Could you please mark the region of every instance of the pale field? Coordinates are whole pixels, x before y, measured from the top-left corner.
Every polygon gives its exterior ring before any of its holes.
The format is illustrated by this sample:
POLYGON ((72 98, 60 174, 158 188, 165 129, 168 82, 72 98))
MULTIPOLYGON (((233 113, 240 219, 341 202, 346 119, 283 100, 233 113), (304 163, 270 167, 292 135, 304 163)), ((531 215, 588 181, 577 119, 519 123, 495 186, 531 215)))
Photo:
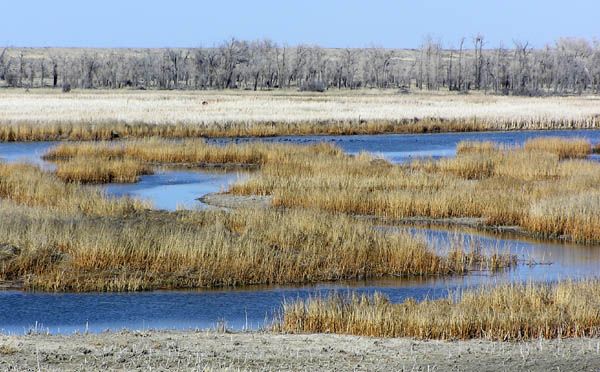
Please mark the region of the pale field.
POLYGON ((213 331, 183 332, 172 331, 136 332, 123 332, 118 333, 86 334, 59 336, 38 335, 16 336, 0 336, 0 370, 73 371, 110 371, 114 370, 141 371, 316 371, 447 371, 597 371, 600 366, 600 339, 589 338, 557 340, 538 340, 526 342, 497 342, 476 340, 451 342, 439 341, 419 341, 406 338, 388 339, 325 334, 311 335, 293 335, 262 333, 218 333, 213 331))
POLYGON ((0 91, 0 124, 56 124, 61 123, 100 124, 105 123, 184 124, 202 125, 239 123, 295 123, 389 121, 433 118, 463 121, 467 120, 485 123, 485 127, 491 129, 540 129, 568 127, 586 128, 600 126, 600 97, 593 96, 573 97, 549 97, 539 98, 495 96, 479 94, 462 95, 447 93, 416 93, 401 95, 392 90, 330 91, 324 94, 302 93, 293 91, 263 92, 229 91, 196 91, 192 92, 172 91, 76 91, 66 94, 50 89, 30 91, 8 89, 0 91))

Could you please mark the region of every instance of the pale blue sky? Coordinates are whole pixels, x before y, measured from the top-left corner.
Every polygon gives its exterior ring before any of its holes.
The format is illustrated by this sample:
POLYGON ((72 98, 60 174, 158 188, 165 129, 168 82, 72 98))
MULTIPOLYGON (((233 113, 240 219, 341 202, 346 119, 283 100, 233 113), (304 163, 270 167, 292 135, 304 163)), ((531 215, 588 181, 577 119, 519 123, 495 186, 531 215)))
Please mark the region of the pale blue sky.
POLYGON ((134 47, 183 47, 212 46, 227 38, 253 39, 266 37, 278 42, 318 44, 327 47, 361 47, 373 45, 388 47, 417 47, 427 34, 441 40, 447 45, 456 45, 461 36, 471 37, 481 31, 486 37, 488 47, 496 47, 501 40, 508 46, 514 39, 527 40, 539 48, 561 36, 585 37, 589 39, 600 39, 600 0, 428 0, 373 0, 367 1, 345 0, 309 0, 295 1, 255 0, 207 1, 173 0, 164 1, 150 0, 4 0, 0 8, 0 45, 27 46, 134 47))

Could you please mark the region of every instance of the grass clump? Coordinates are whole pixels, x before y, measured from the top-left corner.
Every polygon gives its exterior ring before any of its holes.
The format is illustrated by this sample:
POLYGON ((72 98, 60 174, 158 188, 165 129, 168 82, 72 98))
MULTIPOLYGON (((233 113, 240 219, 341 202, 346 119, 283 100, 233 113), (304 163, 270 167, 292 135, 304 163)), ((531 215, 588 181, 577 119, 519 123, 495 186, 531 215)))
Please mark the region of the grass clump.
POLYGON ((160 164, 181 164, 201 166, 206 165, 238 164, 247 165, 261 165, 265 163, 278 161, 280 157, 289 157, 297 154, 310 155, 326 154, 335 156, 339 156, 343 153, 339 148, 325 144, 318 144, 306 146, 292 145, 267 144, 260 142, 254 142, 243 144, 211 145, 200 139, 190 139, 175 142, 156 138, 142 140, 121 142, 97 142, 63 143, 51 148, 44 156, 44 160, 63 161, 76 158, 89 157, 108 160, 134 160, 147 163, 160 164))
POLYGON ((422 339, 438 339, 447 340, 480 338, 507 341, 543 338, 595 337, 600 334, 600 314, 598 307, 600 300, 600 283, 596 281, 584 282, 562 282, 554 285, 534 284, 513 284, 475 290, 450 295, 446 298, 417 302, 411 299, 399 304, 393 304, 383 295, 333 295, 323 298, 314 298, 285 304, 281 321, 275 326, 276 330, 289 333, 334 333, 378 337, 412 337, 422 339))
POLYGON ((526 141, 524 147, 526 151, 537 151, 553 153, 559 156, 559 159, 580 158, 584 158, 592 153, 592 145, 587 139, 572 139, 568 140, 558 137, 541 137, 526 141))
POLYGON ((492 153, 498 151, 499 147, 496 143, 489 141, 462 141, 457 144, 456 153, 459 155, 474 153, 478 154, 485 153, 492 153))
POLYGON ((147 165, 133 160, 109 160, 93 158, 81 157, 80 158, 72 159, 68 161, 58 162, 56 172, 57 177, 66 182, 91 183, 99 184, 104 183, 136 183, 141 175, 153 174, 152 168, 147 165))
POLYGON ((134 214, 150 207, 148 203, 128 198, 111 199, 106 197, 100 190, 75 184, 67 184, 54 175, 45 172, 35 166, 26 164, 0 164, 0 198, 22 205, 34 207, 42 207, 53 212, 72 213, 81 213, 85 215, 118 216, 134 214))

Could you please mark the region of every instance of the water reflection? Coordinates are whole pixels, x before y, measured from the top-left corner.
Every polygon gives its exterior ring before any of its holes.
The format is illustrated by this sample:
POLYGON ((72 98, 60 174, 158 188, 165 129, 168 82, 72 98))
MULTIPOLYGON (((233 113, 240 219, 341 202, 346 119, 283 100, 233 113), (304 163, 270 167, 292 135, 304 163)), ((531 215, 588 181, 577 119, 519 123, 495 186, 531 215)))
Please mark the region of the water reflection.
MULTIPOLYGON (((600 130, 551 130, 547 131, 520 131, 498 132, 449 133, 427 134, 394 134, 372 135, 332 136, 290 136, 267 138, 251 138, 235 139, 236 142, 256 141, 307 144, 322 142, 328 142, 336 144, 349 153, 357 153, 364 151, 380 154, 392 162, 403 162, 415 158, 434 157, 432 158, 446 157, 455 155, 456 145, 461 141, 467 140, 472 141, 491 141, 511 146, 522 145, 526 140, 537 137, 585 138, 594 143, 600 143, 600 130)), ((212 142, 222 143, 233 140, 221 139, 216 139, 212 142)))
MULTIPOLYGON (((258 328, 266 325, 280 308, 282 302, 326 293, 332 291, 382 292, 396 303, 410 297, 418 299, 443 297, 454 291, 506 282, 540 281, 545 282, 567 279, 594 278, 600 271, 600 247, 540 241, 513 235, 500 235, 465 229, 427 229, 414 227, 409 229, 412 233, 421 235, 441 249, 454 239, 480 242, 484 247, 502 252, 507 250, 517 255, 522 263, 545 263, 531 265, 523 264, 514 269, 497 273, 481 272, 470 275, 445 278, 389 278, 365 281, 351 281, 300 286, 255 286, 238 289, 226 289, 195 291, 159 291, 143 293, 105 293, 71 294, 30 293, 18 291, 0 291, 0 332, 24 333, 37 322, 40 328, 58 332, 117 330, 125 327, 130 329, 169 328, 185 329, 211 327, 223 319, 231 329, 258 328)), ((238 139, 238 142, 257 140, 273 142, 313 143, 327 141, 337 144, 349 153, 368 151, 381 154, 392 161, 400 162, 416 157, 441 157, 454 155, 456 143, 462 140, 489 140, 511 145, 519 144, 530 138, 540 136, 585 137, 596 143, 600 142, 600 131, 540 131, 534 132, 459 133, 447 134, 356 136, 333 136, 285 137, 265 139, 238 139)), ((221 191, 244 174, 166 169, 160 169, 153 175, 143 176, 138 184, 116 184, 103 186, 111 196, 127 195, 150 199, 157 208, 173 209, 180 205, 187 208, 200 206, 196 199, 206 193, 221 191)), ((54 143, 0 143, 0 159, 7 161, 23 160, 47 166, 39 157, 54 143)), ((227 140, 212 140, 224 144, 227 140)))
POLYGON ((37 323, 45 330, 68 333, 78 331, 100 332, 106 329, 117 330, 122 328, 137 329, 188 329, 213 327, 222 320, 232 329, 258 328, 268 325, 280 309, 282 302, 330 293, 331 291, 344 292, 372 293, 376 291, 386 294, 393 302, 400 302, 408 298, 414 298, 418 300, 440 298, 456 292, 481 286, 510 282, 551 282, 563 279, 595 278, 600 268, 600 247, 542 242, 531 239, 518 239, 513 236, 491 234, 458 230, 452 231, 417 228, 409 228, 411 232, 425 237, 435 245, 444 248, 451 239, 476 240, 489 249, 502 251, 508 250, 523 260, 548 263, 545 265, 520 265, 514 269, 497 272, 479 272, 471 275, 439 278, 388 278, 363 281, 349 281, 299 286, 253 286, 236 289, 219 289, 195 291, 160 291, 140 293, 104 293, 70 294, 30 293, 16 291, 0 292, 0 332, 24 333, 37 323))
POLYGON ((229 172, 159 169, 154 174, 142 176, 139 182, 132 184, 110 184, 102 186, 110 196, 129 196, 152 201, 154 209, 175 210, 179 208, 191 209, 206 206, 197 199, 206 194, 225 191, 229 185, 245 177, 244 173, 229 172))

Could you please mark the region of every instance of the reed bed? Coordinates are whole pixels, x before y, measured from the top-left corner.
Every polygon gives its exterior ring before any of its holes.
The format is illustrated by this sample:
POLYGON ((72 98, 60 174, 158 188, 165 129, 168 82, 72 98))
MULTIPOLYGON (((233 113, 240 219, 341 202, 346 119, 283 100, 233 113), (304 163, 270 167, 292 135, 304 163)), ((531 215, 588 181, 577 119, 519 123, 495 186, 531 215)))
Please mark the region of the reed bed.
POLYGON ((110 216, 118 216, 134 214, 149 208, 149 203, 128 198, 111 199, 106 197, 100 190, 79 185, 65 183, 57 177, 42 170, 35 166, 26 164, 0 164, 0 198, 21 205, 36 207, 41 207, 54 213, 81 213, 85 215, 110 216))
POLYGON ((526 151, 537 151, 553 153, 559 156, 559 159, 580 158, 584 158, 592 153, 592 145, 587 139, 574 139, 568 140, 558 137, 542 137, 529 140, 525 143, 524 147, 526 151))
POLYGON ((595 192, 600 181, 600 164, 582 159, 565 159, 580 156, 578 145, 574 153, 563 150, 571 145, 571 140, 561 145, 560 154, 551 145, 544 149, 512 148, 488 144, 461 144, 457 157, 438 160, 419 160, 406 165, 393 165, 382 159, 378 159, 368 154, 330 156, 323 154, 310 157, 299 155, 264 164, 260 173, 243 182, 233 185, 229 192, 241 195, 272 195, 274 206, 312 208, 338 213, 345 213, 399 219, 410 217, 443 218, 471 217, 484 219, 488 225, 517 225, 537 235, 589 243, 600 241, 600 235, 596 226, 600 226, 600 220, 596 212, 600 207, 595 198, 589 198, 589 205, 581 201, 595 192), (573 208, 570 212, 562 213, 560 208, 573 208))
POLYGON ((167 138, 298 135, 323 134, 357 134, 412 133, 455 131, 511 130, 598 128, 600 113, 597 97, 557 97, 537 98, 488 96, 477 94, 462 96, 454 94, 421 94, 399 95, 392 92, 374 90, 343 93, 331 92, 324 94, 285 92, 268 93, 234 92, 158 92, 112 91, 76 92, 66 95, 50 91, 40 91, 25 93, 15 90, 8 90, 0 94, 0 141, 73 140, 97 140, 118 137, 139 138, 157 136, 167 138))
POLYGON ((167 139, 241 137, 267 137, 291 135, 357 135, 456 132, 468 132, 492 130, 501 130, 488 127, 484 122, 474 119, 446 120, 436 118, 380 120, 367 121, 363 120, 351 121, 322 120, 317 122, 259 122, 251 124, 240 122, 204 125, 186 124, 163 124, 127 123, 116 121, 94 124, 74 122, 68 123, 39 124, 27 122, 0 123, 0 142, 57 141, 63 140, 82 141, 112 140, 121 138, 132 139, 160 137, 167 139))
POLYGON ((600 335, 600 283, 596 281, 581 282, 561 282, 555 285, 535 284, 510 284, 452 294, 443 299, 418 302, 411 299, 399 304, 393 304, 383 295, 332 295, 328 297, 307 299, 285 304, 281 321, 274 326, 275 330, 288 333, 334 333, 378 337, 412 337, 422 339, 460 340, 477 338, 507 341, 529 340, 541 338, 596 337, 600 335))
POLYGON ((100 184, 103 183, 133 183, 138 182, 141 175, 146 175, 154 173, 148 165, 132 160, 108 160, 95 158, 80 157, 67 161, 57 162, 56 176, 64 181, 71 182, 100 184))
POLYGON ((50 149, 44 156, 45 160, 62 161, 83 158, 103 159, 107 161, 116 160, 133 160, 146 163, 167 164, 188 164, 200 166, 207 165, 223 165, 230 164, 253 165, 258 166, 268 162, 275 162, 282 158, 302 155, 307 156, 323 154, 334 156, 341 156, 342 151, 335 147, 324 144, 308 145, 310 146, 267 144, 258 142, 243 144, 211 145, 200 139, 190 139, 175 142, 163 139, 153 138, 143 140, 119 142, 94 142, 62 143, 50 149))
POLYGON ((501 269, 515 264, 514 258, 508 255, 483 256, 479 251, 453 249, 449 255, 439 255, 422 241, 407 233, 390 235, 377 232, 370 224, 358 222, 349 217, 306 211, 237 210, 234 214, 220 211, 203 212, 139 214, 135 216, 105 217, 70 216, 2 203, 0 209, 2 242, 15 248, 12 255, 0 262, 0 280, 22 280, 26 289, 54 291, 130 291, 163 288, 189 288, 314 282, 387 276, 421 276, 462 274, 474 269, 501 269))
POLYGON ((513 256, 499 254, 483 255, 479 249, 457 245, 442 254, 409 233, 391 234, 378 231, 373 224, 347 216, 307 210, 279 210, 193 211, 165 212, 148 210, 148 204, 125 198, 108 198, 97 189, 62 181, 56 175, 45 172, 32 165, 0 164, 0 280, 22 281, 26 289, 57 291, 127 291, 161 288, 190 288, 280 283, 301 283, 386 276, 422 276, 464 274, 471 270, 498 270, 516 264, 513 256))

